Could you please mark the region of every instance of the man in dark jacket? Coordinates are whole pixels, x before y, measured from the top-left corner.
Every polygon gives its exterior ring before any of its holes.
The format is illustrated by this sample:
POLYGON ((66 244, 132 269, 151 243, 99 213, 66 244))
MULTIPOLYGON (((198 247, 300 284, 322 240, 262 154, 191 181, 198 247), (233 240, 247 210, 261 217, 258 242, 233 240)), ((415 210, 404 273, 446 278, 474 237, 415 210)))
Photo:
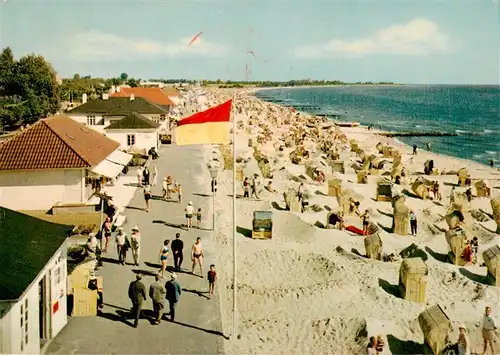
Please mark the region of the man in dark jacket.
POLYGON ((150 286, 149 295, 153 302, 153 309, 155 316, 155 324, 160 324, 161 319, 163 314, 164 304, 166 292, 165 288, 160 281, 161 276, 158 273, 155 277, 155 281, 150 286))
POLYGON ((176 233, 176 239, 172 241, 171 246, 172 251, 173 253, 174 263, 174 267, 176 271, 180 271, 183 260, 183 242, 180 238, 180 233, 176 233))
POLYGON ((141 281, 142 277, 138 273, 136 276, 136 281, 131 282, 129 287, 128 294, 133 306, 132 311, 134 319, 134 327, 137 328, 139 319, 141 314, 142 307, 143 301, 147 300, 146 290, 144 285, 141 281))
POLYGON ((171 276, 171 280, 167 282, 165 286, 166 290, 166 298, 169 302, 170 314, 172 323, 175 319, 175 308, 179 300, 181 293, 182 293, 180 285, 176 280, 177 276, 174 272, 171 276))

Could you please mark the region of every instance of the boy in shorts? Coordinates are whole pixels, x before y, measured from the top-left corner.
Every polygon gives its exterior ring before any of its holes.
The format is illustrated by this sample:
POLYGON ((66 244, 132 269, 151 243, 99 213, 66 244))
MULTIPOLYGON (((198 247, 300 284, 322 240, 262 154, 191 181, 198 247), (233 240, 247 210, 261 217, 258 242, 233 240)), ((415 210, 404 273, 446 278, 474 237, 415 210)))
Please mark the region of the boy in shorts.
POLYGON ((209 283, 209 297, 211 298, 214 293, 216 278, 216 276, 215 265, 211 263, 210 268, 207 274, 207 278, 209 283))

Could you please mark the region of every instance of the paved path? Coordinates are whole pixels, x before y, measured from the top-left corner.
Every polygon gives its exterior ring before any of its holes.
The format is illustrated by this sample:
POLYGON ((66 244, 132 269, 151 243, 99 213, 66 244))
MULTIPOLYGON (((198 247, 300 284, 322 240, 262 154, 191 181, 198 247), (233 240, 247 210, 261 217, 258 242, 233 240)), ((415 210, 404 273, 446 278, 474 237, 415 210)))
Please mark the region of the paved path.
MULTIPOLYGON (((210 175, 207 168, 198 166, 203 159, 201 148, 194 146, 178 147, 173 145, 160 148, 160 158, 152 163, 158 168, 160 185, 153 188, 153 195, 161 195, 161 179, 169 173, 184 186, 183 204, 160 200, 153 200, 149 214, 143 210, 145 206, 141 188, 137 190, 126 211, 127 223, 123 228, 130 235, 130 228, 137 224, 142 234, 141 249, 141 262, 139 268, 131 265, 122 266, 116 263, 116 256, 114 240, 108 253, 104 254, 106 264, 97 272, 104 277, 104 308, 101 316, 91 317, 70 318, 69 323, 47 348, 46 353, 69 354, 214 354, 223 352, 223 340, 221 332, 220 307, 218 296, 208 299, 205 293, 208 289, 205 270, 205 279, 186 273, 180 273, 178 279, 184 291, 176 311, 176 323, 165 321, 155 327, 146 319, 141 319, 138 329, 133 328, 131 320, 126 320, 131 305, 127 293, 129 283, 136 278, 134 272, 141 272, 147 275, 143 279, 147 289, 154 278, 153 274, 159 269, 159 251, 164 239, 175 239, 175 232, 180 232, 185 245, 183 269, 191 270, 190 249, 197 236, 201 236, 206 254, 204 265, 206 270, 214 258, 210 231, 194 229, 187 231, 177 226, 185 223, 184 214, 185 204, 191 199, 196 208, 202 207, 204 220, 201 227, 210 230, 212 226, 211 198, 206 196, 210 194, 210 175), (204 186, 200 186, 199 181, 207 182, 204 186)), ((148 299, 143 309, 152 310, 152 304, 148 299)), ((127 261, 132 263, 132 256, 129 250, 127 261)), ((173 264, 173 259, 169 257, 169 269, 173 264)), ((135 170, 128 173, 135 176, 135 170)))

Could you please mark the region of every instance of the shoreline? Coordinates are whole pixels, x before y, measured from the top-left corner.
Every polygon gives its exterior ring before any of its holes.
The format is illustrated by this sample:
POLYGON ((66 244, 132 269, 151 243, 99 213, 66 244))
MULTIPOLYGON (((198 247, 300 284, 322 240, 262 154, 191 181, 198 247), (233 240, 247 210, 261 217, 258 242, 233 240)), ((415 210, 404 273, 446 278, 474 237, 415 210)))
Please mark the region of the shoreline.
MULTIPOLYGON (((422 147, 418 147, 418 151, 425 151, 425 152, 438 154, 439 156, 448 157, 460 160, 469 163, 478 164, 484 167, 491 169, 500 173, 500 167, 492 167, 486 163, 449 154, 443 153, 437 153, 432 151, 428 151, 422 147)), ((382 130, 373 128, 369 132, 367 125, 360 124, 359 127, 365 129, 367 134, 374 133, 392 132, 396 133, 402 131, 387 129, 382 130)), ((252 93, 248 93, 256 98, 256 99, 266 103, 267 104, 277 105, 286 109, 292 106, 284 106, 280 104, 264 100, 254 95, 261 89, 250 92, 252 93)), ((393 139, 396 143, 400 143, 406 145, 410 149, 412 149, 411 145, 405 143, 398 139, 399 137, 386 137, 393 139)), ((305 111, 301 111, 297 110, 297 111, 304 115, 309 116, 316 116, 313 114, 305 111)), ((413 84, 395 84, 396 87, 398 85, 403 86, 410 86, 413 84)), ((373 135, 375 139, 381 136, 373 135)), ((344 128, 338 127, 342 130, 344 128)), ((389 86, 394 86, 392 85, 386 85, 389 86)), ((437 86, 442 86, 440 85, 434 85, 437 86)))

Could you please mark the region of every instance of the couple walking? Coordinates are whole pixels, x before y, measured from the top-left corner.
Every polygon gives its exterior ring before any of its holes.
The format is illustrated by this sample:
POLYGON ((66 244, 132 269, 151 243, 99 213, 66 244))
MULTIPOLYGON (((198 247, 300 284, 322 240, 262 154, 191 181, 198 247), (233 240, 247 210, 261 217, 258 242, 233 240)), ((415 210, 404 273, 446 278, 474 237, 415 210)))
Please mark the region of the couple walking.
MULTIPOLYGON (((169 303, 169 313, 171 321, 175 321, 175 309, 179 301, 182 290, 180 284, 178 283, 176 274, 172 274, 170 279, 164 286, 161 282, 161 275, 155 275, 155 281, 150 285, 149 292, 149 296, 153 302, 153 310, 155 317, 154 324, 159 324, 163 317, 165 303, 164 305, 165 298, 169 303)), ((132 303, 132 313, 134 320, 134 327, 137 329, 142 310, 143 302, 147 300, 146 289, 141 275, 136 275, 136 280, 129 285, 128 295, 132 303)))

